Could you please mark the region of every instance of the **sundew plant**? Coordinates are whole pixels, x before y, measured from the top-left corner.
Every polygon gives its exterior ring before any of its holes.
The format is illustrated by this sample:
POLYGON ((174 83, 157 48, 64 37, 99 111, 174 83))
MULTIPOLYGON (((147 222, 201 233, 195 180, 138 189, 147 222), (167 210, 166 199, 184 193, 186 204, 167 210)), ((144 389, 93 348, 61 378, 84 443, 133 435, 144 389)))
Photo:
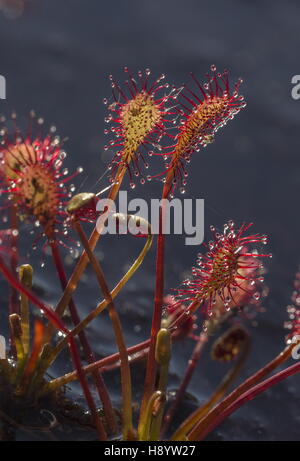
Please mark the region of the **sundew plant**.
POLYGON ((298 358, 299 334, 299 273, 296 279, 287 321, 288 334, 278 355, 237 387, 233 385, 248 357, 251 337, 246 328, 247 320, 260 310, 262 301, 268 292, 263 275, 272 255, 266 249, 267 237, 250 222, 238 223, 228 219, 221 230, 210 226, 211 235, 196 252, 190 277, 177 283, 170 295, 165 289, 164 276, 170 261, 165 258, 167 239, 164 229, 167 203, 174 198, 184 196, 194 156, 203 155, 215 138, 247 106, 240 92, 241 79, 232 84, 227 70, 220 72, 212 65, 203 81, 191 73, 190 83, 178 88, 165 82, 165 74, 153 79, 149 68, 134 75, 125 67, 126 81, 121 85, 110 75, 112 93, 104 102, 107 108, 105 121, 106 149, 115 152, 108 167, 107 182, 104 192, 91 193, 85 181, 86 192, 76 193, 74 185, 83 168, 69 172, 64 144, 53 125, 46 133, 43 119, 30 112, 27 130, 20 129, 16 113, 1 117, 0 174, 2 228, 0 232, 0 273, 9 290, 9 304, 0 306, 6 314, 9 336, 5 338, 6 325, 0 324, 0 440, 15 440, 20 429, 34 436, 40 432, 53 436, 57 426, 68 423, 73 427, 85 421, 90 437, 102 441, 202 441, 232 412, 282 380, 300 371, 300 362, 284 365, 291 357, 298 358), (119 315, 118 296, 137 270, 142 271, 151 245, 157 247, 152 322, 143 342, 128 347, 119 315), (122 234, 132 221, 143 229, 136 240, 143 245, 135 260, 128 253, 128 271, 120 274, 117 285, 110 288, 96 250, 109 251, 106 234, 102 232, 108 215, 122 234), (154 179, 161 182, 158 235, 153 234, 151 223, 141 216, 116 213, 110 208, 99 212, 99 202, 105 198, 116 202, 126 175, 131 189, 147 195, 147 184, 154 179), (207 401, 182 420, 180 410, 194 372, 211 342, 210 353, 215 365, 228 363, 228 370, 221 382, 211 383, 212 389, 207 401), (34 287, 35 268, 28 264, 27 250, 22 243, 22 236, 28 229, 37 264, 54 265, 60 296, 55 306, 48 305, 34 287), (101 290, 102 300, 90 305, 87 316, 82 316, 73 299, 88 265, 93 270, 94 282, 101 290), (94 345, 101 346, 101 334, 91 338, 86 331, 94 319, 103 316, 107 310, 113 333, 111 340, 118 352, 97 360, 94 345), (169 366, 179 352, 172 353, 172 344, 184 340, 193 342, 193 350, 175 394, 169 392, 169 366), (119 407, 113 404, 108 375, 112 369, 119 373, 121 394, 119 407), (73 367, 54 377, 50 368, 67 350, 73 367), (78 380, 86 404, 79 404, 74 400, 68 384, 78 380), (74 250, 83 252, 74 260, 71 275, 67 276, 64 254, 74 254, 74 250), (145 374, 137 390, 133 384, 132 374, 140 363, 145 374), (47 412, 48 424, 43 426, 37 416, 41 412, 47 412), (134 395, 143 395, 137 406, 134 395))

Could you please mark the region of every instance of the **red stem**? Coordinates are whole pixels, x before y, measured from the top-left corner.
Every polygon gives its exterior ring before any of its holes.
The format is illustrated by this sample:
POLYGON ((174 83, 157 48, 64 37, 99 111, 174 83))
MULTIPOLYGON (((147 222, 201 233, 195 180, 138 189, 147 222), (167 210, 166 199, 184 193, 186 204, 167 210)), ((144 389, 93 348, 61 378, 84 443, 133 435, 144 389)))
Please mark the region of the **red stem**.
POLYGON ((154 310, 152 320, 151 335, 149 351, 147 364, 143 398, 140 413, 140 430, 143 425, 147 407, 150 398, 154 391, 157 372, 157 365, 155 359, 155 351, 157 336, 159 330, 161 326, 162 311, 164 290, 164 269, 165 247, 165 236, 164 232, 165 218, 165 202, 168 198, 172 187, 173 173, 168 176, 164 186, 162 196, 162 203, 160 207, 159 220, 159 231, 157 244, 156 263, 156 280, 155 297, 154 310))
POLYGON ((197 434, 201 435, 204 430, 212 424, 213 424, 220 414, 224 411, 232 404, 243 394, 260 382, 268 375, 272 372, 288 359, 291 355, 294 344, 291 344, 282 351, 272 360, 266 364, 266 365, 244 381, 236 388, 225 398, 221 401, 213 408, 207 413, 205 417, 201 418, 194 428, 193 431, 197 429, 197 434))
POLYGON ((157 365, 155 359, 155 351, 157 335, 161 325, 162 310, 164 286, 164 265, 165 243, 165 236, 163 232, 163 222, 164 208, 160 207, 159 220, 159 232, 157 244, 156 275, 155 302, 152 320, 150 344, 148 356, 145 381, 144 390, 144 394, 141 406, 141 423, 149 400, 154 391, 157 371, 157 365))
MULTIPOLYGON (((120 361, 120 356, 119 352, 116 352, 116 353, 95 362, 94 363, 83 368, 84 373, 87 374, 92 373, 95 369, 101 369, 102 374, 110 369, 105 367, 110 367, 111 365, 116 363, 119 359, 120 361)), ((127 351, 128 355, 137 353, 138 352, 144 350, 148 347, 149 347, 150 341, 151 340, 147 340, 134 346, 128 348, 127 351)), ((73 381, 74 380, 76 380, 76 373, 73 372, 68 375, 74 377, 73 381)))
MULTIPOLYGON (((17 277, 18 257, 18 229, 19 225, 18 218, 15 206, 13 206, 11 210, 11 223, 10 225, 12 233, 11 242, 12 253, 11 256, 11 270, 13 274, 17 277)), ((11 286, 10 303, 10 314, 16 313, 19 314, 18 297, 18 292, 11 286)))
MULTIPOLYGON (((60 319, 52 309, 44 304, 12 274, 5 264, 2 258, 0 256, 0 270, 10 285, 15 289, 24 295, 43 312, 52 324, 67 336, 70 332, 64 325, 60 319)), ((94 404, 91 392, 90 392, 85 374, 81 365, 79 353, 74 339, 71 335, 68 340, 72 360, 85 396, 87 403, 89 407, 98 432, 99 438, 102 440, 106 440, 105 430, 97 412, 96 406, 94 404)))
MULTIPOLYGON (((225 419, 244 404, 254 399, 258 395, 262 393, 271 387, 282 381, 290 376, 294 375, 300 371, 300 362, 291 366, 258 384, 253 387, 243 394, 237 399, 221 413, 218 416, 211 424, 207 426, 203 432, 201 432, 201 436, 198 440, 202 440, 221 423, 225 419)), ((192 440, 194 430, 189 434, 189 439, 192 440)))
MULTIPOLYGON (((119 351, 115 353, 98 361, 97 361, 92 364, 85 367, 83 369, 85 373, 92 373, 92 371, 96 369, 100 369, 102 373, 110 371, 116 367, 116 363, 120 360, 120 356, 119 351)), ((128 348, 127 349, 127 354, 132 357, 131 362, 132 363, 137 359, 137 360, 143 357, 148 355, 148 350, 150 343, 150 338, 144 341, 128 348), (140 354, 136 358, 136 354, 140 352, 140 354)), ((178 341, 178 338, 175 334, 174 339, 178 341)), ((74 376, 74 381, 76 378, 74 376)), ((75 373, 71 373, 72 375, 75 373)))
MULTIPOLYGON (((101 373, 96 369, 92 376, 100 399, 103 405, 103 410, 111 433, 117 433, 117 423, 110 397, 101 373)), ((68 280, 64 268, 61 256, 57 242, 55 239, 51 239, 50 242, 54 264, 56 268, 60 281, 63 290, 65 290, 68 280)), ((89 364, 94 363, 96 359, 91 348, 84 331, 81 331, 78 335, 81 344, 87 361, 89 364)), ((72 298, 70 299, 69 306, 71 316, 74 326, 77 326, 80 322, 80 320, 76 306, 72 298)))

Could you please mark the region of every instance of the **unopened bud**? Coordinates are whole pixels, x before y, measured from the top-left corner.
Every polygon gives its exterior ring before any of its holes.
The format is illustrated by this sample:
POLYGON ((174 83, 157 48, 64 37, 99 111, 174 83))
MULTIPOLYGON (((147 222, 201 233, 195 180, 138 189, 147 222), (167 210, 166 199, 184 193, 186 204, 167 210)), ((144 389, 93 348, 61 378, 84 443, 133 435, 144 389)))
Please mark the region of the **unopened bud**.
POLYGON ((25 265, 20 266, 19 271, 19 276, 20 280, 24 286, 25 285, 27 288, 31 288, 32 286, 33 273, 33 269, 31 265, 27 264, 23 264, 25 265))
POLYGON ((66 209, 69 214, 72 214, 76 212, 89 205, 93 205, 95 202, 96 198, 95 194, 91 193, 81 193, 76 195, 69 201, 69 202, 66 209))
POLYGON ((169 330, 164 328, 163 328, 159 330, 157 337, 156 347, 155 354, 155 358, 156 362, 160 365, 167 365, 169 362, 171 358, 171 334, 169 330))

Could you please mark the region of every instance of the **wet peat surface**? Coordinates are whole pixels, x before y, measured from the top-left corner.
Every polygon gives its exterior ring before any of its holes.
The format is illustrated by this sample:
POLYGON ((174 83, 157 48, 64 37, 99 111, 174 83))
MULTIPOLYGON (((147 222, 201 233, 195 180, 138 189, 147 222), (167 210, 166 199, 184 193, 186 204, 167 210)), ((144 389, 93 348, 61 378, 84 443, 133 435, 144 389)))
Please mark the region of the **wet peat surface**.
MULTIPOLYGON (((265 277, 271 293, 264 302, 265 311, 247 326, 253 337, 252 350, 239 382, 275 356, 283 347, 285 331, 282 325, 287 318, 285 309, 293 289, 293 277, 300 259, 299 242, 299 216, 296 199, 299 188, 299 123, 300 103, 291 99, 291 77, 298 73, 297 58, 299 45, 298 22, 300 7, 298 2, 256 1, 201 2, 201 7, 198 0, 153 2, 100 2, 94 0, 36 1, 31 3, 22 18, 10 21, 0 14, 0 71, 7 79, 7 101, 0 101, 0 111, 8 115, 14 108, 20 116, 20 123, 26 123, 26 115, 32 107, 50 124, 55 123, 62 137, 68 137, 65 148, 68 153, 66 165, 71 171, 81 164, 85 171, 77 183, 77 191, 98 191, 108 184, 105 166, 112 153, 103 150, 106 140, 103 134, 105 110, 101 99, 111 96, 108 75, 112 74, 121 81, 126 80, 121 68, 128 66, 133 72, 150 67, 155 75, 165 73, 169 82, 179 85, 187 79, 190 70, 201 78, 213 63, 220 69, 230 68, 233 80, 243 76, 242 92, 247 100, 247 108, 217 136, 214 143, 195 155, 190 166, 186 198, 205 198, 206 237, 209 241, 209 224, 221 227, 230 218, 238 224, 246 221, 255 223, 255 231, 269 235, 268 251, 274 254, 265 277)), ((211 435, 208 440, 299 440, 299 377, 294 376, 238 410, 211 435)), ((122 318, 128 346, 144 340, 149 334, 154 286, 155 252, 153 247, 142 266, 117 299, 116 304, 122 318)), ((141 248, 141 241, 131 236, 106 236, 97 249, 97 255, 102 261, 110 287, 115 284, 141 248)), ((182 416, 193 410, 209 396, 227 370, 211 360, 207 351, 198 367, 181 410, 182 416)), ((195 262, 199 247, 185 246, 183 236, 170 236, 167 243, 166 292, 178 286, 195 262)), ((40 257, 32 251, 30 260, 36 269, 35 288, 46 302, 55 304, 60 294, 50 258, 43 269, 39 267, 40 257)), ((108 316, 104 314, 90 325, 87 332, 99 359, 116 351, 108 316)), ((76 294, 76 300, 82 317, 101 299, 92 271, 88 268, 76 294)), ((193 346, 193 340, 186 340, 174 349, 174 357, 171 365, 170 390, 176 389, 193 346)), ((72 425, 55 428, 51 437, 61 439, 91 440, 95 436, 86 421, 81 421, 76 432, 72 425)), ((130 192, 129 197, 160 198, 161 182, 153 181, 130 192)), ((114 372, 106 374, 106 380, 116 407, 120 404, 119 374, 114 372)), ((143 364, 136 366, 134 374, 135 402, 139 403, 143 382, 143 364)), ((67 354, 63 354, 49 373, 56 376, 72 369, 67 354)), ((6 327, 5 307, 7 300, 7 291, 4 282, 0 281, 1 299, 0 322, 2 334, 6 327)), ((17 440, 47 438, 49 434, 33 434, 18 429, 17 440)), ((67 394, 82 403, 80 387, 74 383, 67 394)), ((24 247, 30 247, 32 240, 27 228, 22 237, 24 247)), ((39 415, 41 425, 48 423, 50 415, 39 415)), ((152 167, 155 172, 161 164, 152 167)))

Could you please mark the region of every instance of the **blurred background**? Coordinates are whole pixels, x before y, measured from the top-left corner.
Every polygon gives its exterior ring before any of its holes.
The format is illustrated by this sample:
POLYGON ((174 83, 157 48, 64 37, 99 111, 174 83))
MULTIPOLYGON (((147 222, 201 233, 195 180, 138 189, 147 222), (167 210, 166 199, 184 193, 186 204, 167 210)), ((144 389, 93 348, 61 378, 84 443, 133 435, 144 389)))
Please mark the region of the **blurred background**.
MULTIPOLYGON (((121 84, 126 78, 122 69, 127 65, 133 74, 150 66, 153 76, 165 73, 170 84, 179 85, 189 80, 189 72, 193 71, 201 81, 212 63, 220 70, 230 69, 232 83, 240 76, 245 80, 240 90, 247 100, 247 107, 216 136, 215 142, 195 155, 191 164, 186 198, 205 198, 205 225, 221 226, 230 218, 238 224, 246 221, 255 223, 255 231, 268 235, 273 259, 268 264, 267 282, 271 292, 263 304, 267 311, 257 317, 249 326, 254 338, 251 356, 241 378, 245 377, 272 358, 283 347, 285 332, 282 325, 287 318, 285 309, 293 289, 293 278, 300 260, 299 229, 300 220, 296 196, 299 190, 299 126, 300 102, 291 98, 291 76, 300 73, 299 52, 300 3, 296 1, 246 0, 211 1, 187 0, 142 1, 126 0, 109 2, 96 0, 35 0, 24 2, 15 0, 17 11, 5 0, 0 2, 0 72, 7 80, 7 100, 0 102, 0 112, 9 115, 12 110, 17 110, 21 125, 26 120, 29 110, 33 109, 45 118, 47 126, 55 123, 62 137, 68 137, 65 148, 68 153, 66 164, 71 169, 83 165, 84 173, 78 182, 78 191, 98 191, 107 185, 106 165, 110 153, 105 153, 104 118, 106 114, 103 98, 112 98, 108 75, 112 73, 121 84)), ((299 440, 300 413, 298 388, 300 377, 293 377, 242 408, 219 427, 210 438, 216 440, 299 440)), ((154 247, 144 264, 118 299, 117 305, 124 319, 128 345, 146 338, 149 332, 154 282, 154 247)), ((109 283, 114 284, 138 252, 140 244, 132 237, 108 238, 97 248, 97 256, 102 259, 109 283)), ((184 275, 194 264, 199 248, 184 245, 184 237, 173 236, 168 239, 166 291, 178 286, 184 275)), ((224 373, 224 369, 206 357, 200 365, 189 389, 190 395, 182 411, 188 412, 208 396, 224 373)), ((100 357, 115 350, 107 318, 103 316, 91 325, 89 333, 100 357)), ((53 303, 60 297, 50 259, 44 269, 37 270, 36 284, 47 301, 53 303)), ((101 297, 88 270, 76 298, 83 316, 101 297)), ((175 389, 194 342, 188 339, 180 348, 180 353, 172 363, 171 387, 175 389)), ((130 196, 160 197, 161 182, 153 181, 130 192, 130 196)), ((108 376, 116 404, 119 396, 118 375, 108 376)), ((52 371, 57 374, 66 368, 63 361, 52 371)), ((1 283, 1 298, 6 299, 7 293, 1 283)), ((2 327, 4 316, 0 317, 2 327)))

